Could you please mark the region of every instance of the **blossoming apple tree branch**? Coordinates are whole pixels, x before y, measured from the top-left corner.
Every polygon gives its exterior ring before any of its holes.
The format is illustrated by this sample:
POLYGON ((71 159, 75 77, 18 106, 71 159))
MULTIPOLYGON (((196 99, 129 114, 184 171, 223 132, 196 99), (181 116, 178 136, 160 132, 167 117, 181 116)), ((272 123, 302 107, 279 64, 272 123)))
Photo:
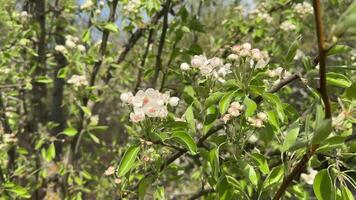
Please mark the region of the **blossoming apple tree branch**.
MULTIPOLYGON (((323 26, 321 12, 321 5, 320 0, 313 0, 314 13, 315 17, 318 45, 319 55, 318 57, 320 69, 319 71, 320 83, 320 93, 323 100, 324 105, 325 109, 325 119, 331 119, 332 115, 330 103, 327 90, 326 79, 326 50, 324 42, 325 42, 323 26)), ((274 200, 280 199, 285 191, 291 183, 294 178, 300 174, 309 160, 314 154, 317 149, 320 145, 319 143, 310 146, 306 153, 299 162, 289 175, 285 177, 275 196, 274 195, 274 200)))

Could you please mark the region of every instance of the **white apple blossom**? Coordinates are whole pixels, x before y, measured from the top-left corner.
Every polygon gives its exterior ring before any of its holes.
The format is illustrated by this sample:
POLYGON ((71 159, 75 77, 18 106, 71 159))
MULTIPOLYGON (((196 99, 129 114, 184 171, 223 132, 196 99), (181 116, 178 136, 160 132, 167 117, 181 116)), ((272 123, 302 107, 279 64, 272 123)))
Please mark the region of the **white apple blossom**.
POLYGON ((311 168, 308 168, 308 174, 304 173, 301 173, 301 179, 308 184, 311 185, 314 183, 315 176, 317 175, 318 171, 315 170, 311 168))
POLYGON ((287 32, 290 31, 292 31, 296 29, 297 28, 296 25, 295 25, 289 21, 284 21, 280 26, 281 29, 287 32))
POLYGON ((130 120, 135 123, 139 122, 145 119, 145 114, 141 108, 135 107, 134 110, 134 112, 130 113, 130 120))
POLYGON ((236 54, 231 54, 226 58, 232 61, 238 60, 239 56, 236 54))
POLYGON ((267 114, 264 112, 260 112, 257 114, 257 118, 263 121, 264 122, 266 122, 268 117, 267 118, 267 114))
POLYGON ((246 120, 250 123, 250 125, 255 127, 258 128, 264 127, 263 122, 261 119, 257 118, 254 118, 250 117, 246 120))
POLYGON ((304 3, 299 3, 295 5, 293 9, 296 14, 301 18, 304 18, 309 15, 313 13, 313 9, 312 5, 307 2, 302 2, 304 3))
POLYGON ((250 43, 245 43, 241 45, 241 48, 247 50, 251 50, 252 47, 250 43))
POLYGON ((56 45, 55 48, 56 51, 59 52, 63 54, 67 54, 68 52, 68 50, 64 47, 66 46, 60 45, 56 45))
POLYGON ((169 102, 170 106, 174 107, 178 105, 180 99, 177 97, 171 97, 169 100, 169 102))
POLYGON ((209 63, 212 68, 216 68, 222 66, 223 66, 223 60, 217 57, 214 57, 210 59, 209 62, 209 63))
POLYGON ((229 106, 228 112, 231 116, 236 117, 240 115, 244 108, 245 107, 238 102, 236 101, 232 103, 231 102, 230 108, 229 106))
POLYGON ((85 76, 83 75, 73 75, 67 82, 68 84, 72 84, 76 87, 85 86, 89 85, 89 84, 85 76))
POLYGON ((195 55, 191 61, 191 66, 194 68, 200 68, 206 65, 207 63, 207 58, 205 56, 201 55, 195 55))
POLYGON ((115 167, 111 166, 109 166, 108 169, 105 170, 104 175, 109 176, 114 174, 115 172, 115 167))
POLYGON ((84 52, 86 49, 84 45, 78 45, 77 47, 80 52, 84 52))
POLYGON ((225 114, 221 119, 225 124, 230 120, 231 120, 231 117, 233 117, 229 114, 225 114))
POLYGON ((68 47, 70 49, 72 49, 76 47, 76 44, 71 40, 66 40, 65 44, 67 48, 68 47))
POLYGON ((188 63, 183 63, 180 65, 180 69, 184 71, 186 71, 190 69, 190 67, 188 63))
POLYGON ((134 111, 130 114, 130 118, 132 122, 136 123, 144 120, 146 116, 150 118, 156 117, 165 118, 168 116, 168 112, 167 105, 176 106, 179 101, 179 97, 170 97, 169 92, 162 93, 152 88, 149 88, 144 91, 140 89, 134 96, 131 92, 123 93, 120 96, 121 101, 128 104, 133 106, 134 111))
POLYGON ((120 96, 121 101, 125 102, 126 103, 131 103, 133 98, 133 96, 132 92, 125 92, 127 93, 122 93, 120 96))

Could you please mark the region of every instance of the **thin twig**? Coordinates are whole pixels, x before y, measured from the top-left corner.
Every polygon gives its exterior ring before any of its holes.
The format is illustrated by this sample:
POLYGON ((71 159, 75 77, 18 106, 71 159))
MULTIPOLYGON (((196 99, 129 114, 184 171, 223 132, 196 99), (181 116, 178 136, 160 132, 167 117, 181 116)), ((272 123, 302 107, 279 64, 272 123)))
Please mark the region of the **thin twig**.
POLYGON ((171 0, 167 0, 167 3, 165 4, 164 17, 163 22, 162 31, 159 43, 156 59, 156 64, 154 74, 151 85, 152 85, 152 88, 155 88, 157 83, 157 78, 158 80, 159 73, 162 69, 162 53, 163 51, 166 38, 166 35, 168 27, 168 16, 170 5, 171 0))
POLYGON ((142 73, 145 66, 145 64, 149 51, 150 47, 153 42, 153 38, 154 28, 150 29, 147 40, 147 44, 142 58, 140 67, 138 73, 137 77, 137 81, 135 85, 134 92, 136 93, 138 90, 142 81, 142 73))
MULTIPOLYGON (((165 8, 163 4, 163 8, 160 10, 154 15, 153 16, 150 21, 146 26, 139 28, 131 35, 127 43, 124 47, 124 48, 119 55, 119 56, 116 62, 114 63, 117 65, 121 64, 123 62, 130 51, 135 45, 138 41, 150 27, 157 24, 160 19, 164 14, 165 8)), ((116 68, 112 66, 110 66, 107 71, 105 77, 104 81, 106 85, 110 81, 112 77, 112 70, 116 68)), ((183 1, 184 0, 180 0, 182 1, 175 2, 175 5, 183 1)))

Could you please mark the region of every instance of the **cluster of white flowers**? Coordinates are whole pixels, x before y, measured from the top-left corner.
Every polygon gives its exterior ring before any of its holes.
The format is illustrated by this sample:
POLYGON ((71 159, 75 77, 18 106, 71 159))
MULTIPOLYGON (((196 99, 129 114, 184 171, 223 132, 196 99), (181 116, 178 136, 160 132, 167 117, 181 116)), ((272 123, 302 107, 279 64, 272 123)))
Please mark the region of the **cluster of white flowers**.
POLYGON ((311 168, 308 168, 308 174, 304 173, 301 173, 301 179, 308 184, 311 185, 314 183, 315 176, 317 175, 318 171, 315 170, 311 168))
POLYGON ((149 88, 144 91, 140 90, 134 95, 130 92, 120 94, 120 100, 133 106, 133 111, 130 115, 130 120, 135 123, 139 122, 145 119, 145 117, 158 117, 163 118, 167 117, 168 113, 167 106, 168 104, 173 107, 178 105, 179 99, 178 97, 170 97, 169 92, 164 93, 160 93, 159 91, 152 88, 149 88))
POLYGON ((225 123, 227 123, 232 117, 236 117, 240 115, 244 109, 244 108, 245 107, 238 102, 236 101, 231 103, 229 108, 228 110, 228 114, 226 114, 222 117, 222 121, 225 123))
POLYGON ((280 26, 281 29, 287 32, 290 31, 292 31, 296 29, 297 28, 296 25, 291 22, 287 20, 287 21, 282 22, 280 26))
POLYGON ((16 143, 18 140, 15 133, 10 133, 12 134, 1 134, 3 141, 5 144, 8 143, 16 143))
POLYGON ((251 124, 249 125, 259 128, 264 127, 264 122, 267 122, 268 118, 266 113, 262 112, 259 112, 256 117, 250 117, 246 120, 251 124))
POLYGON ((80 6, 80 9, 83 10, 87 10, 91 9, 94 5, 93 1, 91 0, 87 0, 85 3, 80 6))
POLYGON ((269 14, 265 3, 260 3, 257 7, 251 10, 248 14, 249 14, 249 18, 251 19, 255 19, 256 17, 256 16, 261 19, 268 23, 270 23, 274 20, 273 19, 270 14, 269 14))
POLYGON ((89 84, 85 76, 83 75, 74 75, 66 82, 69 84, 71 84, 75 86, 76 87, 85 86, 89 85, 89 84))
POLYGON ((260 12, 256 15, 263 20, 268 23, 270 23, 274 20, 273 19, 270 14, 266 13, 268 12, 261 13, 263 12, 260 12))
POLYGON ((268 77, 269 76, 273 78, 276 77, 283 78, 287 77, 291 75, 291 73, 286 70, 285 69, 281 67, 276 67, 278 68, 272 69, 267 70, 268 77))
POLYGON ((299 3, 295 5, 293 9, 296 14, 301 18, 304 18, 309 15, 313 13, 313 9, 312 5, 307 2, 302 2, 304 3, 299 3))
POLYGON ((66 38, 66 42, 65 40, 65 46, 63 45, 57 45, 55 46, 55 50, 63 54, 67 54, 68 53, 68 49, 73 49, 77 48, 80 52, 84 52, 86 50, 85 46, 84 46, 80 44, 76 44, 79 42, 79 38, 74 36, 68 35, 64 37, 66 38))
POLYGON ((244 58, 249 59, 250 66, 251 68, 253 67, 257 69, 266 67, 270 59, 268 54, 266 51, 262 51, 257 48, 252 49, 252 47, 250 43, 245 43, 241 45, 234 45, 231 49, 233 53, 228 56, 227 59, 234 61, 239 60, 237 59, 244 58))
POLYGON ((123 10, 126 15, 128 15, 132 13, 138 13, 140 5, 141 5, 141 1, 139 0, 130 0, 128 3, 123 6, 123 10))
POLYGON ((213 77, 220 82, 225 82, 225 79, 224 79, 226 75, 232 72, 230 69, 231 65, 232 64, 228 63, 224 64, 222 59, 217 57, 214 57, 210 59, 208 59, 203 55, 196 55, 192 58, 191 62, 191 67, 189 65, 188 63, 182 63, 179 68, 183 71, 191 70, 189 69, 193 68, 199 69, 199 71, 202 76, 209 77, 213 77))

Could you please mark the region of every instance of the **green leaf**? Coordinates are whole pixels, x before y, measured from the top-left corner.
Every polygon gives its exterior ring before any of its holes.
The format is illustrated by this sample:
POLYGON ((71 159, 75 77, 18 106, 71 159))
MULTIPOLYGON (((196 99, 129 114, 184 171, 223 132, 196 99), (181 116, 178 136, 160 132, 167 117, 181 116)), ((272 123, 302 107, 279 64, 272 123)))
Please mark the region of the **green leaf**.
POLYGON ((241 191, 242 189, 242 187, 239 181, 234 178, 234 177, 226 175, 227 182, 236 189, 241 191))
POLYGON ((185 115, 184 113, 187 122, 188 122, 189 125, 191 130, 194 132, 196 132, 195 120, 193 110, 193 105, 190 105, 185 112, 185 115))
POLYGON ((288 150, 289 150, 290 147, 294 145, 298 136, 300 127, 299 126, 299 121, 295 121, 291 126, 291 127, 287 133, 281 150, 284 152, 288 150))
POLYGON ((356 82, 354 83, 350 86, 350 87, 346 89, 345 94, 347 98, 351 100, 356 99, 356 82))
POLYGON ((284 174, 284 170, 283 166, 280 166, 273 168, 271 172, 268 175, 265 180, 263 184, 263 188, 266 189, 282 180, 284 174))
POLYGON ((347 53, 351 51, 352 49, 352 48, 346 45, 336 45, 332 47, 327 53, 328 56, 332 55, 341 54, 347 53))
POLYGON ((118 33, 119 31, 117 25, 114 23, 108 23, 104 25, 104 29, 108 30, 109 31, 114 33, 118 33))
POLYGON ((291 62, 294 58, 296 54, 297 50, 298 49, 301 37, 302 36, 298 36, 296 40, 294 41, 293 42, 290 46, 287 53, 286 57, 286 61, 289 62, 291 62))
POLYGON ((54 81, 50 78, 45 76, 40 76, 36 78, 36 82, 38 83, 42 83, 47 84, 51 83, 54 81))
POLYGON ((285 115, 284 110, 282 103, 280 99, 277 95, 269 93, 265 93, 264 92, 263 97, 268 103, 272 104, 273 108, 274 108, 277 115, 279 119, 283 122, 284 120, 285 115))
POLYGON ((152 184, 153 180, 153 177, 151 176, 147 176, 149 177, 144 177, 140 182, 138 188, 138 190, 139 200, 144 200, 145 198, 146 191, 148 187, 152 184))
POLYGON ((63 134, 64 134, 68 136, 75 136, 78 132, 75 128, 71 127, 66 128, 63 132, 63 134))
POLYGON ((264 156, 258 153, 252 153, 251 156, 256 165, 259 167, 260 171, 264 174, 268 174, 270 170, 269 171, 269 167, 267 161, 264 156))
POLYGON ((245 116, 248 117, 252 116, 254 113, 257 107, 257 104, 247 96, 246 96, 243 103, 244 103, 245 107, 246 107, 245 112, 245 116))
POLYGON ((91 34, 90 29, 89 29, 85 31, 82 36, 82 40, 84 43, 89 44, 91 40, 91 34))
POLYGON ((332 130, 332 124, 330 119, 325 119, 320 123, 316 129, 312 139, 311 138, 311 143, 314 144, 319 144, 329 136, 332 130))
POLYGON ((345 186, 341 186, 341 191, 342 199, 345 200, 353 200, 355 199, 351 191, 345 186))
POLYGON ((326 169, 323 169, 319 171, 314 180, 313 188, 315 196, 316 196, 318 200, 331 200, 332 198, 332 182, 326 169))
POLYGON ((175 140, 176 141, 186 147, 186 149, 190 151, 193 155, 197 154, 197 147, 195 142, 191 136, 187 133, 184 131, 178 131, 173 133, 171 139, 175 140))
POLYGON ((5 190, 16 195, 17 196, 22 198, 26 198, 26 199, 31 197, 31 196, 27 189, 15 184, 10 182, 8 182, 4 184, 5 190))
POLYGON ((251 183, 256 186, 258 183, 258 178, 257 174, 255 170, 251 165, 247 164, 248 170, 248 177, 251 183))
POLYGON ((49 161, 51 161, 54 157, 55 159, 56 154, 55 147, 54 143, 52 142, 47 150, 46 156, 46 160, 49 161))
POLYGON ((220 148, 216 147, 211 150, 210 149, 209 155, 209 159, 212 170, 213 176, 216 179, 214 180, 218 180, 220 170, 219 155, 219 149, 220 148))
POLYGON ((206 99, 204 104, 205 108, 207 108, 216 103, 221 99, 224 94, 223 92, 216 92, 212 94, 206 99))
POLYGON ((140 146, 134 145, 136 146, 131 146, 125 153, 123 157, 120 162, 119 166, 118 167, 118 174, 116 174, 120 177, 124 176, 132 167, 140 150, 140 146))
POLYGON ((225 114, 225 113, 228 109, 230 105, 230 103, 235 93, 236 92, 228 92, 230 93, 226 93, 221 99, 219 103, 219 110, 222 115, 225 114))
POLYGON ((351 86, 352 84, 352 83, 345 75, 338 73, 330 72, 326 74, 326 79, 328 83, 329 84, 344 88, 347 88, 351 86))

